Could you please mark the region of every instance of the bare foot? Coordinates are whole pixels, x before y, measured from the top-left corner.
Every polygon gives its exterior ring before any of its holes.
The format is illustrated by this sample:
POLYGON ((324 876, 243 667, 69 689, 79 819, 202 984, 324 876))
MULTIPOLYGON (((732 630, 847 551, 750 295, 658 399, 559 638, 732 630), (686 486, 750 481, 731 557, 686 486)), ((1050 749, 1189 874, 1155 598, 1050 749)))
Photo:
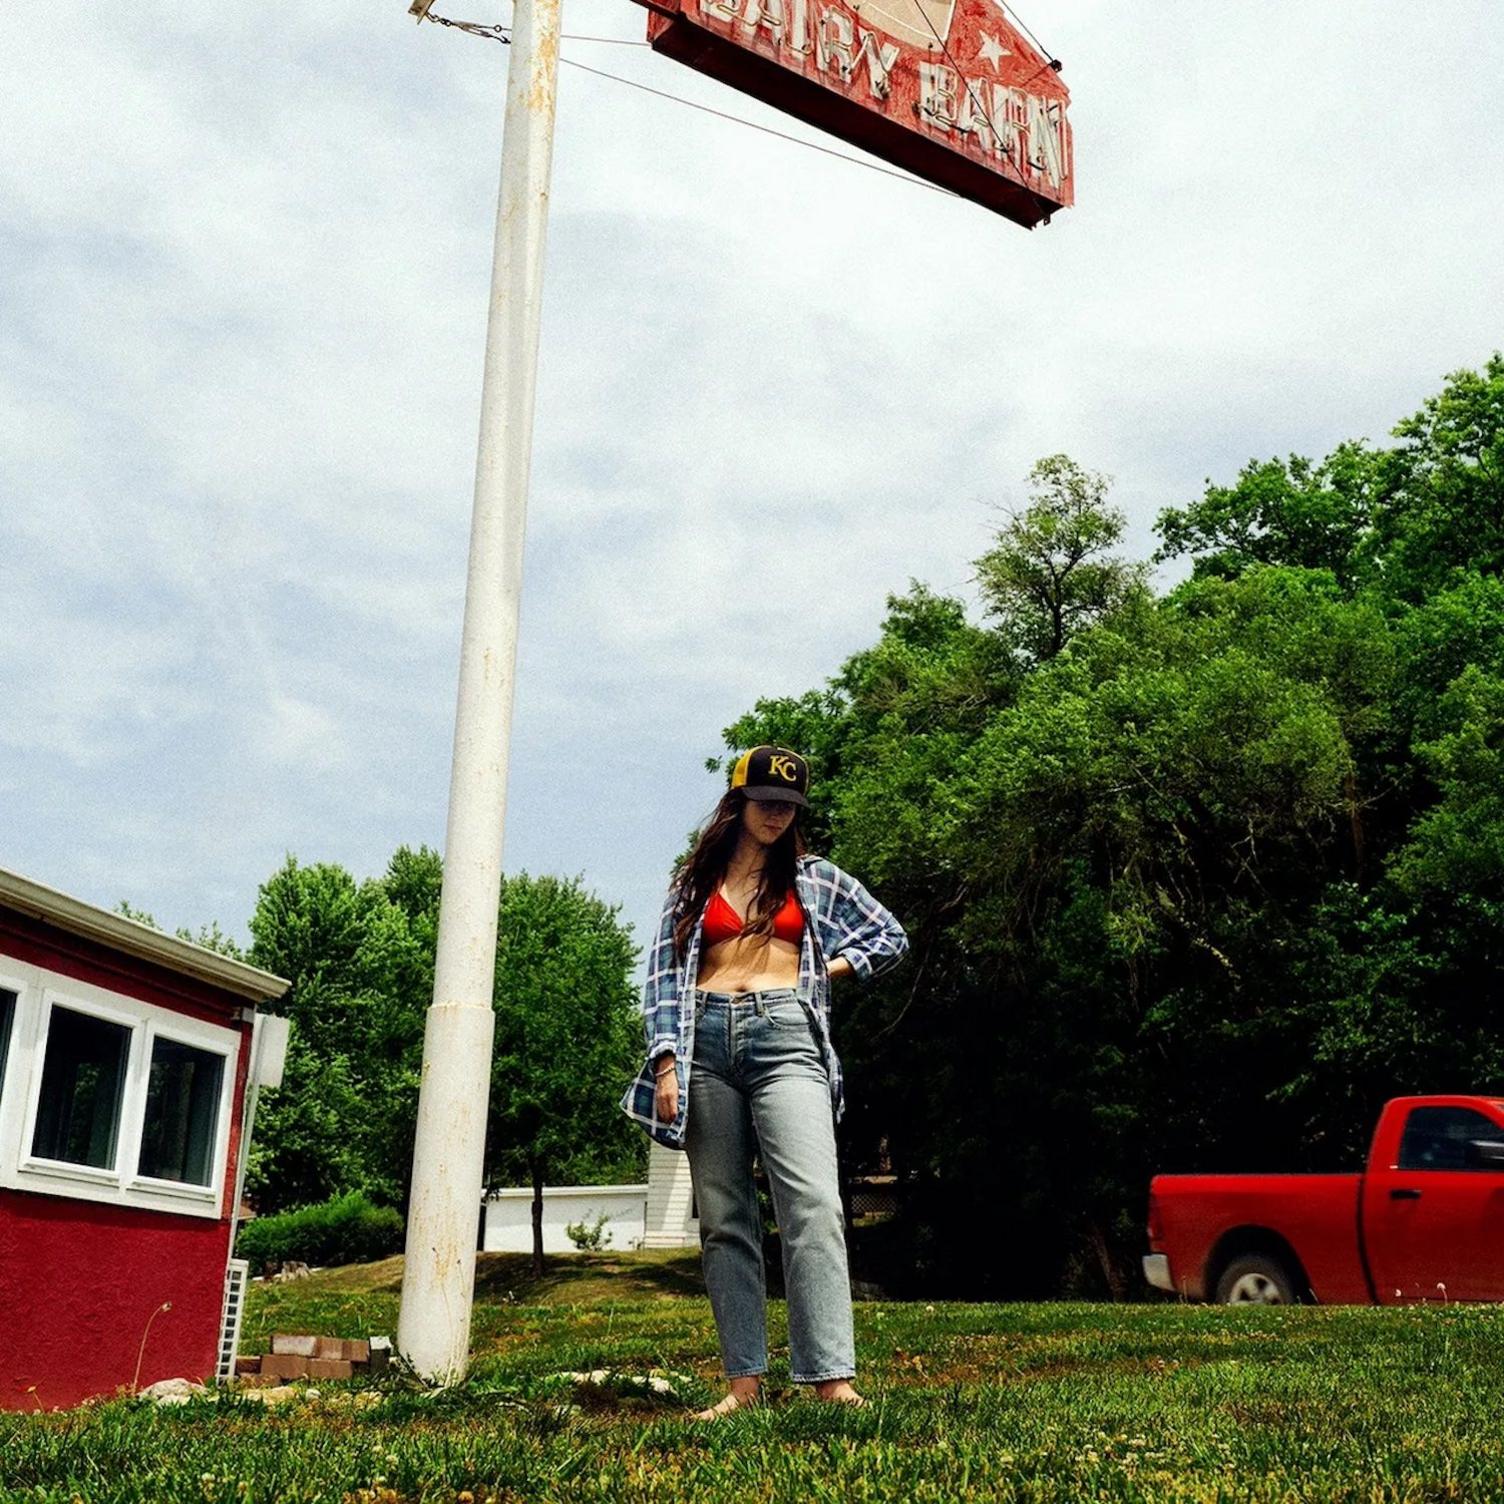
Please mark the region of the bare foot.
POLYGON ((755 1378, 732 1380, 727 1394, 713 1406, 694 1413, 693 1418, 699 1420, 713 1420, 732 1413, 737 1410, 751 1407, 758 1402, 759 1382, 755 1378))
POLYGON ((816 1386, 816 1393, 818 1398, 859 1408, 867 1405, 867 1400, 856 1391, 849 1380, 842 1379, 819 1382, 816 1386))

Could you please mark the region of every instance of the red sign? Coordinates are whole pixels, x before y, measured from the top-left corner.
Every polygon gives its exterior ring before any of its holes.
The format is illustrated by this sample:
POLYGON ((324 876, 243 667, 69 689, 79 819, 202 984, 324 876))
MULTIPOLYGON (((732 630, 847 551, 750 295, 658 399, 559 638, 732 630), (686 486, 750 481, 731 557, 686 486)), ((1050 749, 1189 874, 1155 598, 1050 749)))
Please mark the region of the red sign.
POLYGON ((651 8, 647 35, 654 48, 883 159, 1030 227, 1074 202, 1072 140, 1066 113, 1070 96, 1052 63, 1020 35, 995 0, 644 0, 651 8))

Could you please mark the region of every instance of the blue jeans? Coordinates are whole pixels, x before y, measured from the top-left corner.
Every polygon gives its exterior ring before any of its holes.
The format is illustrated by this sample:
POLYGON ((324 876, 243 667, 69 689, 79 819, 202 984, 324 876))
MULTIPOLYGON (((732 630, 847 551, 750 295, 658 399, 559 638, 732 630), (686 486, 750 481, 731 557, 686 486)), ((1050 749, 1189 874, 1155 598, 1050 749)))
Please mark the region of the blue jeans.
POLYGON ((727 1378, 762 1374, 767 1368, 766 1301, 761 1222, 752 1174, 753 1152, 759 1149, 769 1182, 782 1246, 792 1378, 800 1383, 853 1377, 855 1370, 852 1310, 829 1081, 809 1018, 793 987, 735 994, 696 990, 692 1098, 686 1126, 686 1146, 698 1211, 704 1273, 727 1378))

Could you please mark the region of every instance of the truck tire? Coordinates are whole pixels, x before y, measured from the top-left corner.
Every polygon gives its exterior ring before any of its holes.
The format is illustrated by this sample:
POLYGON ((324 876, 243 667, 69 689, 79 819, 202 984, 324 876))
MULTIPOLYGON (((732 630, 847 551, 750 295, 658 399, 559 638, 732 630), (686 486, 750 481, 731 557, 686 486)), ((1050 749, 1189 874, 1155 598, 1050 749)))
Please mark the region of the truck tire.
POLYGON ((1249 1253, 1234 1258, 1222 1272, 1216 1284, 1215 1299, 1218 1304, 1295 1304, 1297 1300, 1295 1281, 1288 1267, 1276 1257, 1259 1253, 1249 1253))

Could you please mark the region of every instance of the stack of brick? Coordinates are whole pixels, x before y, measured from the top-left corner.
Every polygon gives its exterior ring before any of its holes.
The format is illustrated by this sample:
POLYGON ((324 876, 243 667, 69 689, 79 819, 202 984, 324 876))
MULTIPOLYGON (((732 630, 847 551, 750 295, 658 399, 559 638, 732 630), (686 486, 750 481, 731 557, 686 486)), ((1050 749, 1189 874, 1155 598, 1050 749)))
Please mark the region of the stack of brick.
POLYGON ((386 1368, 390 1355, 390 1342, 388 1338, 354 1339, 307 1335, 277 1334, 272 1337, 270 1354, 236 1358, 236 1377, 242 1383, 253 1387, 263 1384, 283 1384, 296 1379, 330 1380, 351 1378, 357 1373, 380 1372, 386 1368))

